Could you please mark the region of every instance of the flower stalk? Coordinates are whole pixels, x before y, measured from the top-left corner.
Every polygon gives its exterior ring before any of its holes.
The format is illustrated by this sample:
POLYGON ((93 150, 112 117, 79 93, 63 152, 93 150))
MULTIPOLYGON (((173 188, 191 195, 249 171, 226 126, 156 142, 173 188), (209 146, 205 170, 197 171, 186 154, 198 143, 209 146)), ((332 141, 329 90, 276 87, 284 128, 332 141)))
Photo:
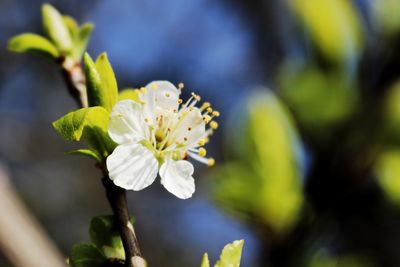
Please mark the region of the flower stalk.
MULTIPOLYGON (((115 185, 108 176, 107 172, 104 172, 104 176, 102 182, 106 192, 106 195, 112 209, 114 218, 117 224, 122 241, 126 256, 125 265, 127 267, 145 267, 145 262, 141 255, 140 249, 133 225, 130 221, 129 211, 126 199, 126 190, 115 185)), ((79 61, 78 63, 73 61, 69 58, 60 58, 59 63, 61 67, 63 75, 69 91, 71 95, 80 107, 88 107, 88 100, 85 82, 85 76, 79 61)))

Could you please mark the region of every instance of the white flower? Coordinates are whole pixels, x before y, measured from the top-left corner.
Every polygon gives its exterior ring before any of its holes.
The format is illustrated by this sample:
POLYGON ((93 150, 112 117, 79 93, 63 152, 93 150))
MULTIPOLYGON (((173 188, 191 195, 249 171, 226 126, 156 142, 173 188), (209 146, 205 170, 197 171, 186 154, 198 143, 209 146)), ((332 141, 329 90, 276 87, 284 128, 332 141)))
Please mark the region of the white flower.
POLYGON ((193 93, 190 99, 183 104, 179 96, 184 85, 180 84, 178 89, 168 81, 155 81, 140 90, 140 103, 132 100, 124 100, 119 102, 113 107, 108 128, 109 135, 118 145, 111 155, 107 159, 107 167, 110 177, 116 185, 129 190, 141 190, 153 183, 159 173, 161 178, 161 182, 168 191, 179 198, 186 199, 192 196, 195 190, 193 175, 194 169, 192 164, 186 160, 189 156, 201 162, 211 166, 215 161, 211 158, 205 158, 206 151, 203 147, 212 132, 218 125, 212 118, 219 116, 218 112, 212 110, 209 103, 205 103, 199 108, 195 106, 201 97, 193 93), (206 129, 207 123, 210 127, 206 129))

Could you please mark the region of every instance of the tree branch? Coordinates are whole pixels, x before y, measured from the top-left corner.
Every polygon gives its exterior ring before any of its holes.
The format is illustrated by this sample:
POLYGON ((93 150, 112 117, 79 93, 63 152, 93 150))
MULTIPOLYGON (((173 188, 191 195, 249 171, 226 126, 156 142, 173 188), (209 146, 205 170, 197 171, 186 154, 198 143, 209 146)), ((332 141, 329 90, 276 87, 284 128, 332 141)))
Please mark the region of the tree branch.
MULTIPOLYGON (((139 246, 133 225, 130 221, 129 212, 126 199, 126 191, 113 183, 108 176, 106 171, 103 170, 105 174, 102 180, 108 200, 112 209, 114 218, 118 226, 125 252, 126 257, 125 264, 126 267, 145 267, 145 262, 141 255, 139 246)), ((61 66, 63 75, 67 85, 69 92, 80 107, 88 107, 88 101, 85 83, 85 77, 80 62, 77 63, 67 58, 60 58, 59 62, 61 66)))

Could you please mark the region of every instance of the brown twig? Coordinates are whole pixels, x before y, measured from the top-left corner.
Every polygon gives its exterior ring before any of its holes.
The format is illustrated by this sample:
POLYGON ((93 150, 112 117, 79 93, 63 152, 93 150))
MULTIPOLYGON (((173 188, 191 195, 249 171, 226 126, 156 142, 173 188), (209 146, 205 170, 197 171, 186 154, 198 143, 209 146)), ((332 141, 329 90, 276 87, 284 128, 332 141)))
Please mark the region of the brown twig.
MULTIPOLYGON (((126 256, 125 265, 127 267, 145 267, 145 262, 141 255, 139 246, 133 225, 130 221, 129 212, 126 199, 126 191, 113 183, 104 170, 105 174, 102 180, 106 193, 106 194, 114 215, 114 219, 116 220, 123 244, 126 256)), ((71 95, 80 107, 88 107, 88 102, 85 81, 85 76, 79 61, 78 63, 71 61, 67 58, 61 58, 59 62, 62 68, 62 72, 69 91, 71 95)))

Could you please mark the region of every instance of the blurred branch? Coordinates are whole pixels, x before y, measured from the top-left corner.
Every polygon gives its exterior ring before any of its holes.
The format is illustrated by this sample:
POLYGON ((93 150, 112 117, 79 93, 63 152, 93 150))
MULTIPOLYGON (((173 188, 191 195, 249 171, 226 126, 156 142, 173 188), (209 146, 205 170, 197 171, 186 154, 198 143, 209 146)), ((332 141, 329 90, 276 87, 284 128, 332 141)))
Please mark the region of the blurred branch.
POLYGON ((16 194, 14 189, 9 182, 9 178, 3 167, 0 167, 0 249, 8 260, 16 267, 62 267, 66 266, 62 256, 47 237, 43 230, 26 208, 16 194))
MULTIPOLYGON (((141 255, 139 246, 133 225, 130 221, 128 208, 126 198, 126 194, 125 190, 116 186, 109 178, 106 171, 104 171, 105 175, 103 179, 103 184, 105 188, 107 197, 113 212, 115 221, 116 220, 124 247, 126 257, 125 266, 130 267, 145 267, 145 262, 141 255)), ((64 59, 60 61, 63 74, 65 80, 69 91, 71 95, 76 101, 80 107, 88 107, 88 102, 85 83, 85 77, 81 65, 78 63, 70 62, 64 59)))

